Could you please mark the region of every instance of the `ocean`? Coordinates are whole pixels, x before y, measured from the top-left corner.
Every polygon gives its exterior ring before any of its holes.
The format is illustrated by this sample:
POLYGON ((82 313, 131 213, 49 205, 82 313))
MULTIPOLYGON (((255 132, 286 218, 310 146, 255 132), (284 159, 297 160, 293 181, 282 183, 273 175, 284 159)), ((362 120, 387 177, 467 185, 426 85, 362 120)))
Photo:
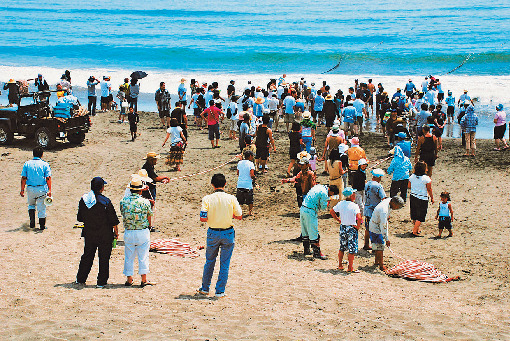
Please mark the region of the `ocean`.
MULTIPOLYGON (((444 91, 451 89, 457 99, 465 88, 476 101, 476 109, 482 122, 477 136, 492 139, 492 115, 495 104, 502 103, 509 108, 508 90, 510 85, 510 1, 495 0, 486 6, 474 0, 441 2, 374 1, 338 2, 294 1, 277 2, 264 0, 255 2, 239 1, 119 1, 3 0, 0 6, 0 80, 34 78, 39 72, 54 86, 65 69, 71 70, 74 92, 86 103, 84 88, 88 75, 111 75, 114 90, 133 70, 144 70, 150 75, 141 81, 140 110, 157 110, 152 96, 160 81, 165 81, 169 90, 175 93, 181 77, 207 82, 218 81, 224 92, 230 79, 236 80, 238 87, 243 89, 249 79, 255 85, 265 85, 270 78, 277 78, 284 72, 290 82, 304 77, 309 83, 327 81, 334 91, 340 87, 345 93, 356 77, 362 81, 371 78, 392 93, 412 78, 417 87, 426 75, 434 75, 442 81, 444 91)), ((7 102, 5 92, 0 97, 0 104, 7 102)))

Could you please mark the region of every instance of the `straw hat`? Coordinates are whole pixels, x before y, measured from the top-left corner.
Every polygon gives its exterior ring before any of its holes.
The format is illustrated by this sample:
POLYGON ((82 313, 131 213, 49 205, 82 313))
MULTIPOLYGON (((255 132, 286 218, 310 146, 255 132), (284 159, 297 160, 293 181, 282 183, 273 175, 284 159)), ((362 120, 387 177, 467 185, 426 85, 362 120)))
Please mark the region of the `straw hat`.
POLYGON ((328 94, 325 98, 325 100, 333 100, 333 96, 330 94, 328 94))
POLYGON ((146 182, 153 182, 153 181, 149 176, 148 178, 148 174, 147 170, 143 169, 140 169, 137 174, 133 174, 132 177, 137 176, 143 181, 146 182))
POLYGON ((255 99, 255 103, 259 104, 263 104, 265 101, 266 100, 262 97, 258 97, 255 99))
POLYGON ((149 152, 144 159, 144 160, 155 159, 159 159, 160 157, 160 155, 154 152, 149 152))
POLYGON ((310 119, 311 117, 311 113, 308 111, 303 112, 303 116, 302 114, 303 119, 310 119))
POLYGON ((128 188, 131 190, 142 190, 144 186, 142 180, 139 178, 141 177, 135 176, 137 177, 132 177, 131 181, 128 188))
POLYGON ((10 79, 8 82, 8 84, 11 84, 16 83, 14 79, 10 79))

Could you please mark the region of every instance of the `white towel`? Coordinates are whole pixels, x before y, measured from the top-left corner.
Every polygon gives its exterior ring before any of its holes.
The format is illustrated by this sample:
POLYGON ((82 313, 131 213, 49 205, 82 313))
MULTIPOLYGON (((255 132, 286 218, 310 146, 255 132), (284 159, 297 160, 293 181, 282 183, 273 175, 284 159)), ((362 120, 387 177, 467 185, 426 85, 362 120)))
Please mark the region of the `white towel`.
POLYGON ((96 196, 94 192, 92 191, 90 191, 82 196, 82 198, 85 204, 89 209, 96 204, 96 196))

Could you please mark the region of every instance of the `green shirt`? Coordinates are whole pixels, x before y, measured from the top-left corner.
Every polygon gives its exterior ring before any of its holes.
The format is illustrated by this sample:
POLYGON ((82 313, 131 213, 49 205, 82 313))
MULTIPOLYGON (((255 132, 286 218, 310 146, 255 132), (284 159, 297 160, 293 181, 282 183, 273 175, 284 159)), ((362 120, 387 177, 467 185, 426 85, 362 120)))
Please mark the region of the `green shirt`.
POLYGON ((121 200, 120 205, 120 209, 123 219, 123 223, 125 230, 142 230, 149 227, 148 216, 152 216, 153 214, 149 200, 142 197, 138 194, 132 194, 128 197, 125 197, 121 200))

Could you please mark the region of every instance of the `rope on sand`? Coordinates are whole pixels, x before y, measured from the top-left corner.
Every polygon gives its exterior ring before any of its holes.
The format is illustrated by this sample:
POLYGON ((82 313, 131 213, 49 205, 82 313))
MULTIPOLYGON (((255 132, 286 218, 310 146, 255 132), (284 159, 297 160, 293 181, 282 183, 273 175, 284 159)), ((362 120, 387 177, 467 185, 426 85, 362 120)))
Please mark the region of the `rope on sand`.
POLYGON ((393 157, 394 156, 388 156, 388 157, 381 159, 369 168, 372 169, 374 168, 383 162, 388 160, 389 159, 393 157))
POLYGON ((221 164, 220 165, 210 169, 205 170, 200 172, 184 175, 179 177, 174 177, 176 178, 169 179, 169 181, 172 181, 186 178, 198 175, 201 175, 206 173, 220 168, 230 163, 241 156, 239 154, 237 155, 228 161, 221 164))
POLYGON ((389 246, 388 248, 391 253, 403 261, 385 272, 386 274, 393 277, 399 277, 411 280, 436 283, 444 283, 459 279, 459 277, 449 277, 438 270, 432 264, 415 260, 407 260, 396 254, 389 246))

